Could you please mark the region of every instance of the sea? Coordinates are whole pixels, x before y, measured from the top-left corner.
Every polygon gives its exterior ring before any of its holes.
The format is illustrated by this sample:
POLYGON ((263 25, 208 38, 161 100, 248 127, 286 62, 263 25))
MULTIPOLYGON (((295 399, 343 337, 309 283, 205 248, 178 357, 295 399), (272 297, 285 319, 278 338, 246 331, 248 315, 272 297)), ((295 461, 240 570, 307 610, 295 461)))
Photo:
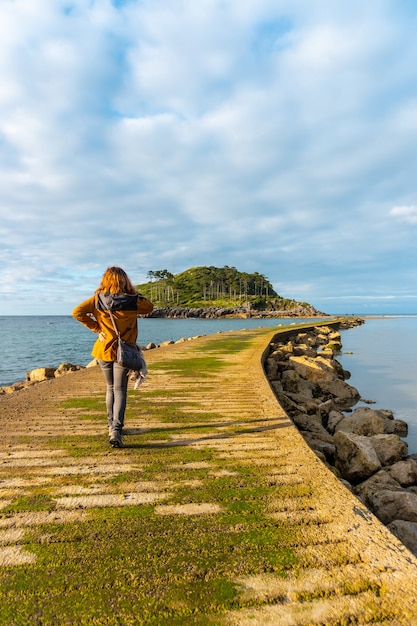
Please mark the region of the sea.
POLYGON ((343 349, 337 360, 342 364, 343 368, 351 373, 351 377, 346 381, 358 389, 362 399, 372 401, 373 405, 360 402, 353 408, 366 405, 375 409, 389 409, 393 411, 395 419, 404 420, 408 425, 408 436, 404 439, 408 442, 409 454, 417 454, 417 315, 394 315, 390 316, 369 317, 361 316, 366 322, 362 325, 342 332, 343 349))
MULTIPOLYGON (((409 424, 409 432, 406 438, 410 454, 417 453, 417 357, 415 347, 417 340, 417 315, 363 316, 364 324, 342 332, 343 350, 336 358, 351 375, 347 382, 357 388, 364 401, 355 406, 367 406, 392 410, 396 419, 402 419, 409 424)), ((38 367, 55 367, 64 362, 85 365, 92 360, 90 355, 95 336, 70 316, 0 316, 0 341, 2 357, 0 361, 0 387, 24 380, 27 372, 38 367)), ((294 319, 285 318, 263 319, 161 319, 145 318, 139 320, 139 343, 144 346, 152 342, 158 344, 165 341, 236 330, 294 324, 294 319)), ((310 320, 302 318, 299 322, 318 322, 317 318, 310 320)))
MULTIPOLYGON (((19 381, 25 380, 27 371, 40 367, 55 367, 64 362, 85 365, 92 360, 91 352, 96 336, 71 316, 0 316, 0 342, 2 358, 0 360, 0 387, 19 381)), ((294 319, 243 319, 239 318, 211 319, 194 318, 180 319, 140 318, 138 344, 145 346, 152 342, 158 344, 167 341, 176 341, 182 338, 186 338, 248 328, 269 327, 294 323, 294 319)))

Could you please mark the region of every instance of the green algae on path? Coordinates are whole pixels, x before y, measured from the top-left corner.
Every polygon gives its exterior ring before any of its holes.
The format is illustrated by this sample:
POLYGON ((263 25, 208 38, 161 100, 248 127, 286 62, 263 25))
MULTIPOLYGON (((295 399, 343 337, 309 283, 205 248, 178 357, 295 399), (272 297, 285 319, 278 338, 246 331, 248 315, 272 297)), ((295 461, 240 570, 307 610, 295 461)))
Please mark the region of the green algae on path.
POLYGON ((83 370, 0 399, 1 422, 6 436, 0 457, 0 623, 9 624, 228 624, 410 624, 417 617, 416 598, 411 582, 417 571, 417 560, 350 494, 310 451, 274 397, 262 369, 262 356, 277 328, 217 334, 147 352, 150 374, 143 388, 129 393, 125 440, 128 448, 116 451, 107 445, 103 379, 98 368, 83 370))

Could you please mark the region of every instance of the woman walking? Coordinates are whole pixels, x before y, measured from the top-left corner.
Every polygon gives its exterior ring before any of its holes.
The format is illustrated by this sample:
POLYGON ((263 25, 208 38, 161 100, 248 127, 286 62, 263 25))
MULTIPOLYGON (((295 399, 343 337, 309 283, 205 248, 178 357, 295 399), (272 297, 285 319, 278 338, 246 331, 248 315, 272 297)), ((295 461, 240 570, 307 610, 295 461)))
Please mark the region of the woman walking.
POLYGON ((137 340, 137 315, 150 313, 153 309, 153 303, 137 292, 124 270, 119 267, 109 267, 105 272, 98 288, 92 297, 75 307, 72 314, 75 319, 97 334, 98 338, 94 344, 91 355, 97 359, 103 372, 106 383, 106 403, 110 442, 113 447, 123 447, 122 432, 127 399, 127 391, 129 370, 117 363, 117 336, 109 313, 110 309, 122 339, 131 344, 135 344, 137 340))

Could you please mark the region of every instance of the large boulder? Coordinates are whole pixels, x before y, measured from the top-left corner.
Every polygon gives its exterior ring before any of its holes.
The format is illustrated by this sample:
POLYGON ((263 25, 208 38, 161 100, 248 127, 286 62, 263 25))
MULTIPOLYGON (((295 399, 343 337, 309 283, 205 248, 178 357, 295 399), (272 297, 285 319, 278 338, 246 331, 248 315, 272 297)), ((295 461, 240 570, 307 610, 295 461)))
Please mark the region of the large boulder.
POLYGON ((408 423, 402 420, 394 419, 392 420, 388 420, 386 432, 388 433, 392 433, 397 434, 403 436, 407 436, 408 432, 408 423))
POLYGON ((335 398, 338 404, 345 406, 352 406, 360 399, 360 395, 357 389, 342 380, 335 378, 336 379, 320 381, 318 385, 324 395, 330 395, 335 398))
POLYGON ((317 407, 320 415, 324 418, 328 417, 330 412, 333 410, 334 406, 332 399, 330 399, 323 402, 320 402, 317 407))
POLYGON ((63 375, 65 375, 79 370, 84 368, 80 365, 76 365, 69 363, 63 363, 58 366, 53 375, 57 378, 63 375))
POLYGON ((359 407, 353 411, 350 415, 345 416, 338 424, 336 427, 336 431, 343 430, 343 431, 365 436, 369 436, 379 434, 387 433, 387 424, 389 421, 382 411, 374 410, 367 407, 359 407))
POLYGON ((317 356, 317 352, 315 348, 306 344, 296 344, 293 351, 294 356, 303 356, 303 355, 314 358, 317 356))
POLYGON ((315 357, 315 358, 307 356, 290 356, 289 361, 292 367, 299 375, 313 383, 318 383, 324 381, 331 381, 337 378, 337 371, 333 361, 319 356, 315 357))
POLYGON ((296 415, 293 416, 293 420, 298 429, 302 431, 306 431, 316 433, 323 435, 327 438, 332 442, 332 438, 322 424, 320 418, 316 415, 311 415, 305 413, 296 415))
POLYGON ((55 374, 55 368, 49 367, 40 367, 42 368, 37 368, 31 371, 26 374, 26 380, 32 382, 40 382, 52 378, 54 378, 55 374))
POLYGON ((398 491, 402 491, 401 485, 391 476, 387 468, 383 468, 367 479, 355 487, 355 493, 364 501, 374 497, 375 493, 385 490, 398 491))
POLYGON ((320 340, 324 342, 328 341, 330 335, 335 332, 334 329, 328 326, 318 326, 314 328, 314 332, 317 338, 317 340, 320 340))
POLYGON ((8 395, 25 388, 29 385, 30 385, 30 382, 18 382, 9 386, 5 386, 0 388, 0 395, 8 395))
POLYGON ((388 410, 378 410, 367 407, 357 407, 351 414, 344 417, 337 425, 336 430, 340 430, 366 436, 370 436, 378 434, 407 433, 407 424, 401 420, 394 420, 392 412, 388 410))
POLYGON ((287 361, 292 354, 293 354, 294 346, 293 342, 290 341, 285 344, 279 345, 275 351, 270 355, 277 360, 282 361, 287 361))
POLYGON ((331 341, 323 347, 323 351, 327 351, 332 353, 332 354, 336 353, 341 352, 342 348, 343 347, 341 342, 339 341, 331 341))
POLYGON ((299 333, 298 333, 294 340, 296 344, 298 344, 307 345, 311 347, 316 345, 316 337, 314 333, 308 332, 301 332, 299 333))
POLYGON ((317 399, 319 396, 319 391, 318 386, 311 382, 302 378, 300 378, 298 382, 298 395, 305 398, 312 399, 317 399))
POLYGON ((403 520, 396 520, 388 524, 388 529, 410 550, 413 554, 417 556, 417 523, 403 520))
POLYGON ((335 465, 342 475, 345 478, 350 482, 356 483, 365 480, 381 468, 381 464, 374 448, 369 438, 341 431, 337 431, 333 439, 336 448, 335 459, 335 465))
POLYGON ((302 431, 303 437, 308 445, 312 449, 317 453, 321 454, 328 463, 332 465, 334 464, 335 446, 331 438, 328 434, 324 434, 312 432, 306 432, 302 431))
POLYGON ((394 520, 403 520, 417 522, 417 494, 409 492, 402 488, 398 482, 384 469, 356 487, 356 493, 364 504, 370 508, 379 519, 386 525, 390 523, 394 520))
POLYGON ((405 459, 408 453, 408 446, 406 442, 401 440, 399 436, 394 434, 380 434, 369 437, 371 443, 375 451, 382 466, 386 466, 391 465, 403 459, 405 459))
POLYGON ((321 400, 317 399, 311 399, 302 394, 290 394, 286 393, 287 397, 291 399, 295 403, 303 410, 301 411, 310 414, 318 414, 318 406, 321 400))
POLYGON ((281 392, 278 386, 278 382, 273 382, 272 385, 273 388, 278 401, 286 413, 292 418, 296 415, 306 413, 306 407, 296 402, 286 393, 281 392))
POLYGON ((317 385, 303 378, 295 371, 291 369, 289 369, 282 372, 281 378, 283 390, 292 395, 292 398, 295 394, 298 397, 293 399, 301 404, 305 399, 311 400, 317 397, 318 393, 317 385))
POLYGON ((276 380, 278 377, 278 365, 277 360, 270 356, 266 360, 265 365, 265 369, 267 377, 271 380, 276 380))
POLYGON ((404 520, 413 522, 417 522, 417 494, 402 490, 395 490, 387 489, 376 492, 367 498, 365 503, 374 513, 378 517, 382 523, 386 525, 395 520, 404 520))
POLYGON ((417 463, 414 459, 408 458, 408 459, 399 461, 386 468, 386 470, 392 478, 396 480, 400 485, 404 487, 408 487, 412 485, 417 485, 417 463))
POLYGON ((283 387, 287 392, 294 393, 298 393, 299 385, 300 380, 302 380, 300 376, 297 372, 292 369, 289 369, 282 372, 281 380, 282 380, 283 387))
POLYGON ((344 414, 340 411, 334 409, 329 412, 327 423, 327 429, 329 433, 334 434, 336 430, 337 425, 341 422, 340 421, 344 419, 344 414))

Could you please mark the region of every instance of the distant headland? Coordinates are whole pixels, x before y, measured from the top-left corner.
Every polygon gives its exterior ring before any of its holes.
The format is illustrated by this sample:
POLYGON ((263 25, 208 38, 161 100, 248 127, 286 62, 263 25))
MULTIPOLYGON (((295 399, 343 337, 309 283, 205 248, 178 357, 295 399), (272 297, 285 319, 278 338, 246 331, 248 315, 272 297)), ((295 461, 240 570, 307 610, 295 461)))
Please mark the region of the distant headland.
POLYGON ((285 298, 277 294, 269 280, 263 274, 240 272, 234 267, 224 266, 223 268, 198 266, 175 275, 165 270, 148 271, 149 282, 137 286, 138 291, 154 303, 155 309, 148 317, 171 318, 211 318, 234 317, 248 318, 283 317, 325 317, 329 315, 320 311, 308 303, 285 298))

